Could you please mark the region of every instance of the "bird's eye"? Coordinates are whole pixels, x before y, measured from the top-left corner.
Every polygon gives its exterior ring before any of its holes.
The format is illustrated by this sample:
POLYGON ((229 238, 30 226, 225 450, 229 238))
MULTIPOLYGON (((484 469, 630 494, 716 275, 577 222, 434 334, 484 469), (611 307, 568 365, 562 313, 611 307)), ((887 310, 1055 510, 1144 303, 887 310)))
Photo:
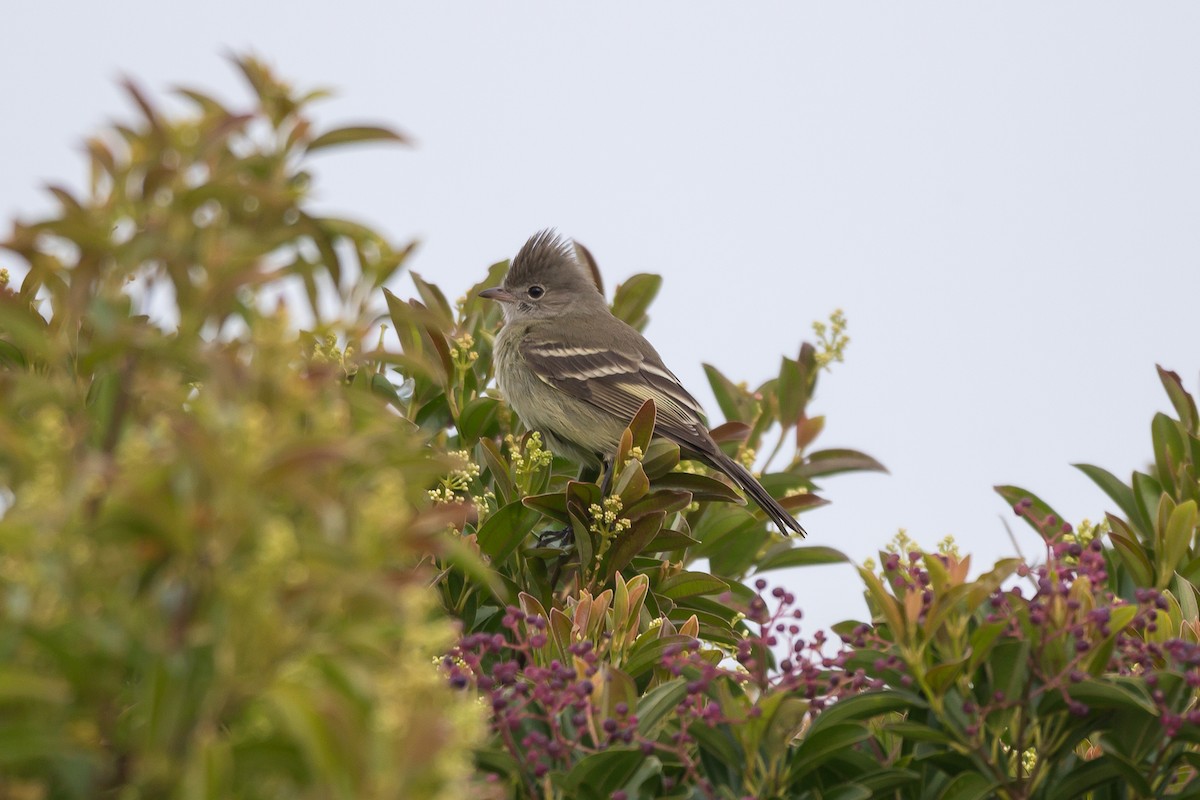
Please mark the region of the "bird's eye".
POLYGON ((537 299, 545 294, 545 289, 539 285, 532 285, 527 291, 528 295, 533 299, 537 299))

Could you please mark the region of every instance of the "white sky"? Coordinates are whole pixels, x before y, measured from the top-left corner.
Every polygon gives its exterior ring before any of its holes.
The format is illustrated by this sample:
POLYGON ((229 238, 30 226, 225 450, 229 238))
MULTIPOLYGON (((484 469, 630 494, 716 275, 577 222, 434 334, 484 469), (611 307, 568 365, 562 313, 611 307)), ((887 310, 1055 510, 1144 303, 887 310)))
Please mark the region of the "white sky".
MULTIPOLYGON (((1155 410, 1170 410, 1153 368, 1156 361, 1180 372, 1193 392, 1200 372, 1200 5, 1193 3, 684 3, 344 3, 259 4, 213 0, 204 4, 32 2, 8 3, 0 45, 0 217, 29 216, 49 208, 44 181, 83 185, 82 138, 103 123, 132 113, 114 81, 128 73, 155 94, 180 83, 243 99, 245 90, 222 54, 252 49, 301 86, 332 85, 340 96, 321 108, 326 122, 381 121, 411 133, 418 149, 362 148, 320 158, 315 164, 321 206, 365 220, 400 241, 416 236, 424 243, 410 265, 455 297, 542 226, 584 241, 597 257, 610 287, 636 271, 660 272, 666 280, 647 332, 670 366, 716 415, 700 364, 708 360, 736 379, 762 381, 837 306, 850 320, 849 361, 824 377, 812 411, 829 415, 821 445, 860 448, 888 464, 893 474, 837 477, 824 482, 832 506, 803 516, 813 543, 834 545, 861 560, 903 527, 929 546, 949 533, 982 565, 1013 550, 999 519, 1012 516, 990 486, 1012 482, 1034 490, 1075 520, 1113 507, 1070 463, 1093 462, 1124 476, 1150 459, 1149 422, 1155 410)), ((847 568, 815 568, 788 576, 814 623, 862 615, 861 591, 847 568)), ((1035 535, 1015 526, 1026 553, 1037 553, 1035 535)))

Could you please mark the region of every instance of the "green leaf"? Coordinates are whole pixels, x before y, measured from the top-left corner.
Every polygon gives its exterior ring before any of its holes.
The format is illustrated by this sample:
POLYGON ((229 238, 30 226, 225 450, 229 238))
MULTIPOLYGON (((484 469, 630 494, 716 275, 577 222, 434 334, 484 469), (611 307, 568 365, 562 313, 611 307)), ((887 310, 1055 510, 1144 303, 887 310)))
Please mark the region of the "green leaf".
POLYGON ((616 288, 612 305, 612 314, 636 329, 643 330, 648 320, 646 312, 662 285, 662 278, 658 275, 640 273, 632 276, 616 288))
POLYGON ((482 438, 493 438, 499 433, 499 425, 498 421, 500 404, 497 399, 485 396, 475 398, 467 402, 461 411, 457 423, 460 436, 460 445, 470 445, 482 438))
POLYGON ((410 140, 401 134, 385 127, 363 125, 335 128, 316 137, 306 146, 306 151, 310 153, 331 147, 349 144, 382 142, 386 143, 411 144, 410 140))
POLYGON ((925 742, 939 744, 948 744, 953 740, 946 732, 920 723, 904 721, 889 723, 885 726, 885 730, 903 739, 918 742, 925 742))
POLYGON ((478 443, 476 448, 477 460, 485 464, 490 472, 501 502, 508 503, 516 497, 516 489, 506 461, 500 451, 499 446, 491 439, 481 439, 478 443))
POLYGON ((662 476, 653 482, 656 488, 678 490, 688 492, 694 500, 699 502, 710 501, 726 501, 745 506, 746 502, 738 492, 727 484, 715 478, 706 475, 680 472, 673 472, 662 476))
POLYGON ((1102 755, 1097 758, 1086 762, 1075 768, 1061 780, 1052 786, 1048 796, 1067 798, 1081 798, 1087 796, 1089 792, 1106 784, 1114 784, 1119 788, 1123 788, 1123 779, 1126 769, 1116 758, 1106 755, 1102 755))
POLYGON ((1004 633, 1008 626, 1007 620, 989 623, 983 623, 970 634, 970 657, 968 670, 973 672, 986 660, 999 636, 1004 633))
POLYGON ((1081 463, 1072 465, 1080 470, 1102 489, 1118 506, 1128 519, 1135 520, 1139 517, 1132 489, 1123 483, 1114 475, 1100 467, 1081 463))
MULTIPOLYGON (((659 685, 647 692, 641 697, 637 705, 638 733, 646 737, 653 737, 659 722, 674 714, 679 704, 687 694, 687 679, 680 677, 659 685)), ((630 671, 631 678, 638 675, 630 671)))
POLYGON ((1163 492, 1162 486, 1155 478, 1140 472, 1133 472, 1133 486, 1135 502, 1139 512, 1140 519, 1145 521, 1144 532, 1152 538, 1154 533, 1153 520, 1163 492))
POLYGON ((645 450, 642 462, 644 471, 653 483, 663 476, 668 474, 680 463, 680 450, 678 445, 662 437, 651 441, 650 445, 645 450))
POLYGON ((756 526, 733 537, 727 537, 720 546, 709 553, 710 570, 716 575, 733 578, 740 578, 754 565, 765 544, 771 540, 771 536, 763 526, 756 526))
POLYGON ((753 404, 745 390, 737 386, 712 365, 704 364, 704 369, 717 402, 726 420, 738 422, 751 422, 753 404))
POLYGON ((787 782, 791 784, 810 773, 823 763, 846 749, 870 737, 871 733, 867 727, 855 724, 839 724, 808 732, 796 749, 788 773, 787 782))
POLYGON ((522 501, 527 507, 535 509, 545 515, 565 524, 569 524, 570 516, 567 507, 567 497, 562 491, 546 494, 526 496, 522 501))
POLYGON ((798 423, 802 416, 807 400, 807 384, 798 362, 786 357, 782 357, 778 381, 779 415, 780 422, 786 429, 798 423))
POLYGON ((606 576, 610 578, 623 568, 655 538, 661 529, 666 515, 662 510, 641 515, 634 521, 629 529, 619 534, 611 547, 607 556, 606 576))
POLYGON ((863 453, 854 450, 841 448, 816 451, 809 454, 804 463, 791 472, 806 478, 811 478, 849 471, 875 471, 887 473, 887 469, 875 459, 863 453))
POLYGON ((1151 586, 1154 580, 1154 570, 1144 547, 1133 532, 1122 519, 1111 514, 1106 514, 1110 529, 1109 537, 1123 564, 1129 572, 1137 586, 1151 586))
POLYGON ((477 531, 477 540, 481 551, 490 557, 494 563, 502 562, 512 554, 527 535, 531 533, 539 515, 539 511, 526 507, 520 500, 508 504, 489 517, 477 531))
POLYGON ((707 573, 684 571, 664 579, 655 589, 656 594, 674 599, 703 595, 719 594, 729 589, 729 584, 707 573))
POLYGON ((1197 504, 1190 500, 1172 509, 1165 531, 1163 552, 1158 554, 1158 575, 1157 588, 1162 589, 1167 587, 1178 568, 1182 568, 1184 561, 1188 554, 1190 545, 1195 535, 1198 519, 1197 504))
POLYGON ((954 778, 946 787, 939 796, 939 800, 986 800, 995 796, 993 791, 998 784, 978 773, 964 773, 954 778))
POLYGON ((649 672, 661 665, 664 655, 669 648, 688 645, 693 641, 692 637, 679 634, 660 636, 655 635, 649 636, 643 634, 635 643, 620 666, 631 678, 637 679, 645 673, 649 672))
POLYGON ((636 461, 631 461, 622 469, 613 489, 613 494, 618 495, 621 499, 623 507, 628 508, 648 494, 650 487, 650 483, 640 463, 636 461))
POLYGON ((1063 517, 1055 512, 1048 504, 1032 493, 1019 487, 1010 485, 999 485, 992 488, 1015 508, 1028 501, 1029 506, 1022 506, 1024 509, 1020 516, 1043 537, 1057 532, 1064 521, 1063 517), (1044 521, 1052 516, 1056 520, 1055 524, 1043 529, 1044 521))
POLYGON ((917 695, 903 691, 886 689, 867 692, 837 701, 827 708, 818 716, 809 730, 810 734, 824 730, 825 728, 850 722, 859 722, 887 714, 911 712, 916 709, 924 709, 928 705, 917 695))
POLYGON ((860 577, 866 585, 868 600, 873 612, 880 616, 891 630, 892 636, 898 638, 904 636, 906 630, 903 613, 898 601, 884 586, 879 577, 869 570, 859 568, 860 577))
POLYGON ((1160 379, 1178 415, 1179 419, 1190 433, 1194 434, 1198 433, 1198 424, 1200 420, 1195 402, 1191 395, 1185 390, 1178 374, 1156 365, 1160 379))
MULTIPOLYGON (((594 797, 607 799, 614 792, 623 788, 637 776, 645 763, 655 767, 657 760, 654 756, 646 757, 637 749, 611 747, 605 750, 587 755, 576 764, 558 783, 571 796, 580 796, 583 791, 594 797)), ((657 763, 657 769, 661 770, 661 763, 657 763)))
POLYGON ((694 550, 695 557, 709 557, 719 552, 745 534, 756 529, 761 529, 763 524, 749 509, 740 506, 726 505, 715 505, 704 508, 698 521, 693 522, 692 535, 702 543, 694 550))
POLYGON ((660 489, 647 495, 626 508, 622 515, 633 521, 646 514, 659 512, 670 514, 685 508, 691 503, 692 497, 690 492, 660 489))
MULTIPOLYGON (((763 734, 760 748, 769 762, 774 761, 785 755, 795 737, 802 729, 805 717, 810 707, 810 701, 795 695, 782 695, 770 717, 763 734)), ((759 699, 759 708, 763 707, 763 698, 759 699)))
POLYGON ((1029 676, 1029 667, 1028 663, 1031 645, 1028 640, 1005 640, 995 646, 988 660, 991 676, 992 689, 1003 693, 1004 697, 1010 700, 1015 700, 1021 696, 1026 682, 1029 676))
POLYGON ((943 661, 930 668, 926 674, 926 679, 932 689, 939 694, 944 694, 962 673, 969 659, 969 653, 951 661, 943 661))
POLYGON ((1152 421, 1152 439, 1157 477, 1160 484, 1173 494, 1175 489, 1175 476, 1178 469, 1187 458, 1186 446, 1180 423, 1164 414, 1157 412, 1152 421))
POLYGON ((446 332, 454 326, 455 315, 451 305, 441 290, 435 285, 424 280, 418 273, 410 271, 409 274, 425 307, 433 312, 435 316, 437 329, 441 332, 446 332))
POLYGON ((786 549, 768 556, 759 562, 756 566, 756 572, 764 572, 769 570, 794 567, 844 563, 848 562, 847 556, 834 548, 822 546, 801 546, 786 549))
POLYGON ((1103 678, 1090 678, 1076 684, 1072 684, 1067 687, 1067 693, 1071 698, 1085 703, 1093 708, 1137 710, 1157 716, 1158 711, 1149 696, 1145 694, 1141 683, 1139 681, 1103 678))
POLYGON ((669 529, 662 529, 654 539, 645 547, 643 552, 673 552, 697 545, 699 541, 680 531, 669 529))

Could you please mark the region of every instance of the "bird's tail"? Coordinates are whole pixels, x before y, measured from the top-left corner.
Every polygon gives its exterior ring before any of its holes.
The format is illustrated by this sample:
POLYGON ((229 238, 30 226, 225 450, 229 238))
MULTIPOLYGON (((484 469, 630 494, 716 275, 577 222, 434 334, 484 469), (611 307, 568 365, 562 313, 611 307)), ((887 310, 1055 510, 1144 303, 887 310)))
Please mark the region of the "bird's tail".
POLYGON ((712 465, 726 474, 747 494, 752 498, 755 502, 780 529, 789 536, 791 531, 797 533, 803 538, 808 534, 797 520, 773 498, 751 473, 739 463, 718 450, 715 454, 706 454, 714 462, 712 465))

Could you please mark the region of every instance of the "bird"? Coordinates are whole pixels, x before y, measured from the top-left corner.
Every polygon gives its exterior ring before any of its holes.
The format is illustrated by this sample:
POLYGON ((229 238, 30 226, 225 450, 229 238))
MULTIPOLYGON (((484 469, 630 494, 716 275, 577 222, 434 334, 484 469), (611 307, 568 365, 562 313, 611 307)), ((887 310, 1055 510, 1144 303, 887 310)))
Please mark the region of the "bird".
POLYGON ((603 294, 594 262, 587 250, 547 228, 528 239, 511 263, 501 285, 480 291, 479 296, 501 303, 504 321, 493 348, 495 374, 505 399, 528 429, 540 431, 550 451, 593 469, 609 464, 619 445, 622 433, 647 399, 654 401, 656 412, 654 434, 676 443, 686 454, 725 474, 743 490, 785 534, 808 535, 795 517, 782 507, 744 466, 723 452, 710 434, 703 408, 668 367, 652 344, 637 330, 612 314, 603 294))

